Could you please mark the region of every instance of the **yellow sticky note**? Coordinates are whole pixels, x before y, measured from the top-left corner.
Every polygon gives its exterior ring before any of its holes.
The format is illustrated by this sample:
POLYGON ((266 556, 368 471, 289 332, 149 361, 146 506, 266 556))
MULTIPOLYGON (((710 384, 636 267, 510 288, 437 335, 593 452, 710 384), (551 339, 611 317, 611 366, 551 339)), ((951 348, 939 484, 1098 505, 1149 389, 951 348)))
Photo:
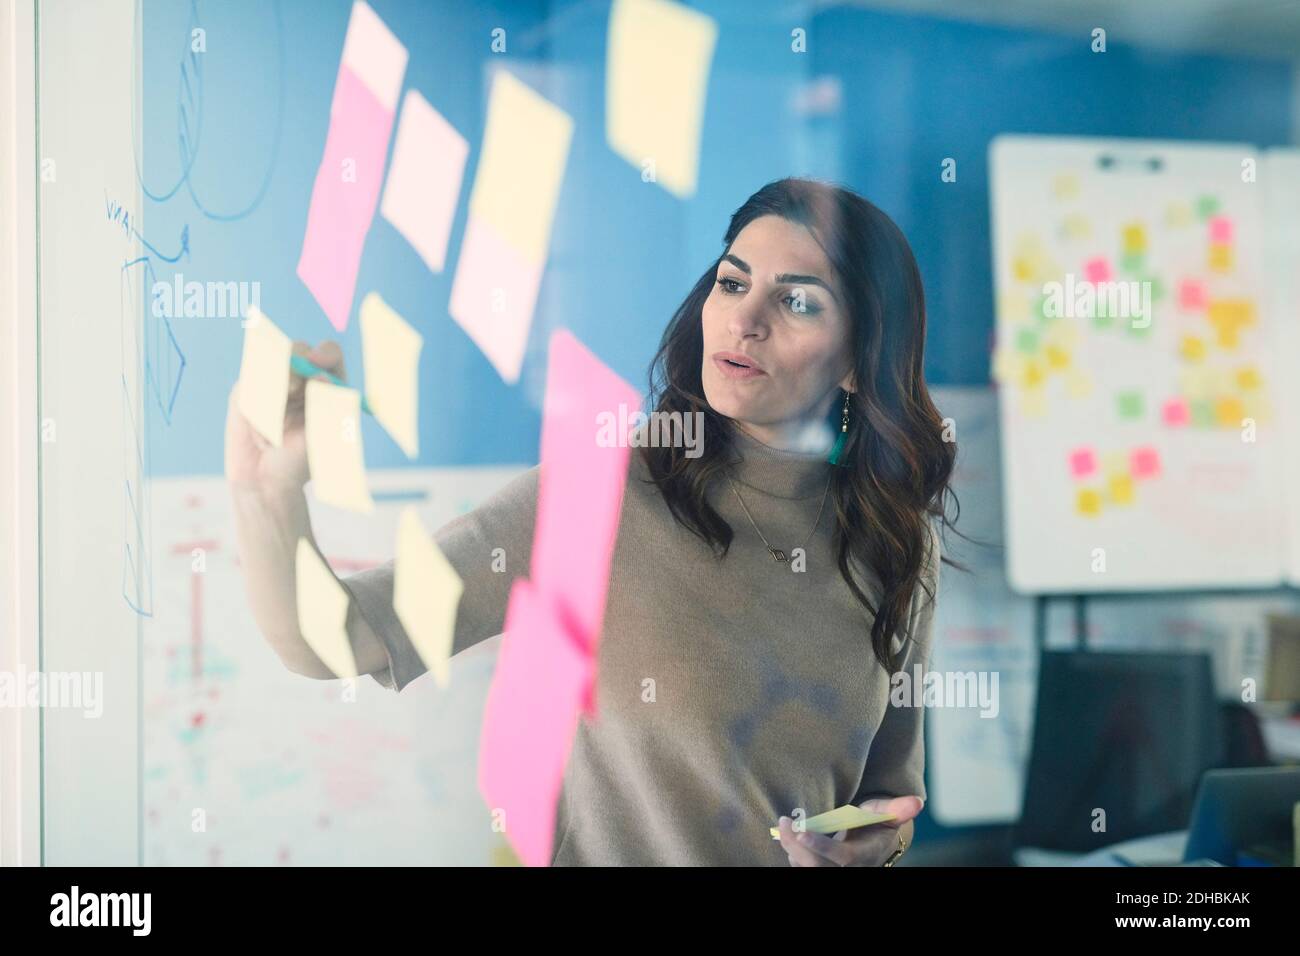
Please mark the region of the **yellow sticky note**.
MULTIPOLYGON (((863 826, 871 825, 895 818, 896 814, 869 812, 855 805, 845 805, 807 819, 803 822, 804 831, 822 834, 830 834, 863 826)), ((773 839, 779 839, 779 827, 770 827, 769 831, 773 839)))
POLYGON ((1215 403, 1215 419, 1220 426, 1232 428, 1241 427, 1242 420, 1246 417, 1244 407, 1240 399, 1230 396, 1219 398, 1215 403))
POLYGON ((1189 225, 1193 218, 1191 206, 1185 202, 1170 203, 1166 210, 1166 224, 1176 228, 1189 225))
POLYGON ((316 497, 323 503, 368 514, 374 508, 366 480, 360 422, 360 394, 357 390, 312 379, 306 383, 305 414, 305 428, 309 469, 316 497))
POLYGON ((1226 350, 1231 350, 1236 348, 1239 343, 1239 335, 1235 326, 1222 326, 1217 330, 1216 337, 1216 342, 1219 348, 1226 350))
POLYGON ((1022 385, 1026 388, 1035 388, 1039 386, 1043 383, 1046 373, 1041 362, 1037 359, 1031 358, 1026 361, 1023 368, 1022 385))
POLYGON ((1146 231, 1141 223, 1132 223, 1123 227, 1122 234, 1123 248, 1125 252, 1136 254, 1145 252, 1147 247, 1146 231))
POLYGON ((1185 336, 1182 341, 1180 351, 1184 359, 1194 362, 1201 361, 1205 356, 1206 350, 1204 340, 1196 336, 1185 336))
POLYGON ((1062 223, 1061 231, 1066 238, 1075 239, 1083 239, 1091 235, 1091 224, 1087 217, 1077 213, 1073 213, 1065 217, 1062 223))
POLYGON ((1082 515, 1091 517, 1100 513, 1102 504, 1101 495, 1095 489, 1084 488, 1078 490, 1076 500, 1076 509, 1082 515))
POLYGON ((470 199, 470 214, 492 226, 496 235, 531 262, 542 262, 546 258, 554 216, 575 125, 569 115, 502 68, 493 77, 479 162, 470 199))
POLYGON ((1233 263, 1233 250, 1231 245, 1220 243, 1211 243, 1209 249, 1208 266, 1211 270, 1219 272, 1227 272, 1231 270, 1233 263))
POLYGON ((290 384, 290 362, 292 355, 292 341, 256 306, 248 307, 236 405, 253 428, 276 448, 282 445, 286 403, 290 384))
POLYGON ((427 668, 432 672, 439 686, 447 686, 457 611, 464 583, 424 527, 414 508, 406 508, 399 523, 394 571, 394 609, 409 639, 427 668))
POLYGON ((308 540, 300 537, 297 545, 296 564, 296 592, 299 628, 304 639, 319 659, 337 677, 356 677, 357 670, 346 626, 349 599, 345 590, 308 540))
POLYGON ((608 29, 606 85, 606 138, 611 149, 644 173, 652 167, 656 181, 681 199, 693 195, 697 184, 699 150, 708 78, 718 33, 716 20, 679 3, 662 0, 613 0, 608 29))
POLYGON ((1073 365, 1067 373, 1066 381, 1067 393, 1071 398, 1084 398, 1092 393, 1092 381, 1090 375, 1073 365))
POLYGON ((1047 413, 1047 404, 1045 390, 1040 387, 1026 388, 1021 395, 1020 409, 1022 414, 1027 418, 1040 419, 1045 417, 1047 413))
POLYGON ((366 396, 375 417, 410 458, 418 457, 418 370, 423 337, 376 293, 371 291, 364 300, 360 311, 366 396))
POLYGON ((1069 366, 1070 362, 1070 352, 1066 349, 1056 345, 1047 345, 1045 352, 1047 362, 1050 370, 1062 370, 1069 366))
POLYGON ((1237 370, 1235 379, 1237 387, 1246 390, 1253 390, 1259 388, 1261 384, 1261 377, 1257 369, 1253 366, 1246 366, 1237 370))
POLYGON ((1130 504, 1133 500, 1133 480, 1128 474, 1111 476, 1108 486, 1110 500, 1116 504, 1130 504))
POLYGON ((1220 299, 1211 301, 1208 305, 1206 312, 1207 318, 1215 328, 1248 326, 1253 324, 1255 319, 1255 307, 1253 301, 1248 299, 1220 299))
POLYGON ((1062 173, 1053 178, 1053 192, 1056 198, 1061 199, 1074 198, 1078 196, 1080 185, 1078 175, 1071 173, 1062 173))

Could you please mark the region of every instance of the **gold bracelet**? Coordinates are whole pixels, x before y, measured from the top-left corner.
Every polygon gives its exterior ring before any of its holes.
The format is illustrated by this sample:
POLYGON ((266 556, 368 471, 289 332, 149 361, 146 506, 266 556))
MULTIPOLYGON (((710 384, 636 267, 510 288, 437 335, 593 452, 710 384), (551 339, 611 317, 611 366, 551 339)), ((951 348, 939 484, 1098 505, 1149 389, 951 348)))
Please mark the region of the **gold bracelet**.
POLYGON ((904 840, 900 829, 898 832, 898 837, 899 845, 884 862, 881 866, 888 867, 893 867, 898 859, 900 858, 907 848, 907 844, 904 840))

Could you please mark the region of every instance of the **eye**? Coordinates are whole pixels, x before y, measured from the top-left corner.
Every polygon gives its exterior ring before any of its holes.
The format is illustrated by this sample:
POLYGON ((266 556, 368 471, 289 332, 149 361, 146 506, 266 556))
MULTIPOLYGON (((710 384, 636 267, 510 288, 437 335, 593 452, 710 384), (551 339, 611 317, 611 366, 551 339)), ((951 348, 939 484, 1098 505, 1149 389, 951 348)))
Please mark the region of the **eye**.
POLYGON ((793 292, 781 301, 791 303, 790 307, 792 312, 803 315, 817 315, 822 311, 821 307, 813 300, 805 295, 803 298, 802 308, 799 304, 799 296, 793 292))
POLYGON ((738 286, 741 284, 736 280, 729 277, 721 277, 717 279, 716 284, 723 289, 724 294, 737 294, 738 290, 729 286, 738 286))

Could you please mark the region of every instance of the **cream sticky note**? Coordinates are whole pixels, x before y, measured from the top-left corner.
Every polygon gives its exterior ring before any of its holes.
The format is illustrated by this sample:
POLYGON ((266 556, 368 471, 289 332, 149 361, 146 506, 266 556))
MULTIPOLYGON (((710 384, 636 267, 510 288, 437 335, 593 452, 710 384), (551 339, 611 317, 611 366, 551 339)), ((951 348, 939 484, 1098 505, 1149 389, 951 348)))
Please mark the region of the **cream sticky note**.
POLYGON ((380 210, 383 217, 403 235, 432 272, 442 272, 469 149, 468 141, 416 91, 408 90, 403 101, 392 158, 385 184, 380 210))
MULTIPOLYGON (((804 831, 822 834, 830 834, 863 826, 872 825, 895 818, 896 814, 870 812, 854 805, 846 805, 804 820, 804 831)), ((771 827, 770 832, 774 840, 779 838, 779 827, 771 827)))
POLYGON ((363 513, 371 512, 374 506, 366 481, 360 422, 360 393, 355 389, 337 386, 317 380, 309 380, 306 385, 305 422, 308 462, 315 495, 323 503, 363 513))
POLYGON ((346 626, 349 599, 345 590, 308 540, 300 537, 297 545, 296 562, 296 594, 299 626, 302 636, 322 663, 337 677, 356 677, 357 670, 346 626))
POLYGON ((273 445, 279 447, 282 443, 286 404, 290 383, 290 362, 292 354, 292 341, 256 306, 250 306, 248 310, 237 397, 238 408, 256 431, 273 445))
POLYGON ((493 77, 479 163, 470 199, 470 215, 490 223, 505 241, 531 260, 545 261, 553 222, 575 124, 569 115, 504 69, 498 69, 493 77))
POLYGON ((400 518, 394 567, 394 609, 413 646, 440 686, 447 686, 457 612, 464 583, 424 527, 414 508, 407 508, 400 518))
POLYGON ((610 148, 643 173, 652 167, 656 181, 679 198, 690 197, 696 190, 702 126, 709 74, 719 29, 713 18, 671 0, 615 0, 611 9, 608 33, 606 89, 606 135, 610 148))
POLYGON ((363 301, 360 313, 363 348, 363 364, 366 398, 375 417, 410 458, 418 457, 418 371, 423 337, 376 293, 371 291, 363 301))

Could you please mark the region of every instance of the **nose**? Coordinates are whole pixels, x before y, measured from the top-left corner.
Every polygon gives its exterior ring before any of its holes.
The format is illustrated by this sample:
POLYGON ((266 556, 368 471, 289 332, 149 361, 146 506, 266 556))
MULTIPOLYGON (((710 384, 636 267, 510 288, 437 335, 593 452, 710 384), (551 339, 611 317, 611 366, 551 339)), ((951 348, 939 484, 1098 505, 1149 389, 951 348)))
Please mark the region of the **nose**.
POLYGON ((751 293, 731 311, 728 321, 728 330, 737 340, 749 338, 764 339, 767 332, 767 318, 765 314, 765 304, 760 296, 751 293))

